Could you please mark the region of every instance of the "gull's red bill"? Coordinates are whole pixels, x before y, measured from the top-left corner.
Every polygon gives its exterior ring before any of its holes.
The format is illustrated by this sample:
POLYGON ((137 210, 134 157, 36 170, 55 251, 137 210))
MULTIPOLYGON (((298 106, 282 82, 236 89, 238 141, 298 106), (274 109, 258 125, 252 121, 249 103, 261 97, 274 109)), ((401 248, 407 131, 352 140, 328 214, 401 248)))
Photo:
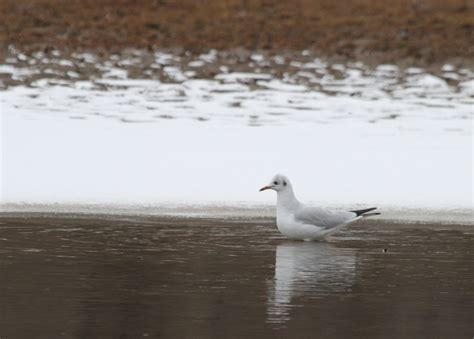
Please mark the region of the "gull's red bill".
POLYGON ((268 189, 271 189, 271 186, 265 186, 263 187, 259 190, 260 192, 268 189))

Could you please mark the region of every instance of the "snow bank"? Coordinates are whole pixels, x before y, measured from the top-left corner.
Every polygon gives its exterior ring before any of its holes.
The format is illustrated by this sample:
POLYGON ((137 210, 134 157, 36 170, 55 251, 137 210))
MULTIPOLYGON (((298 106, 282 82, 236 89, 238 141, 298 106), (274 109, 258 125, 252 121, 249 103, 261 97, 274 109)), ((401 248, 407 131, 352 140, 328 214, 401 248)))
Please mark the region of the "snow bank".
MULTIPOLYGON (((88 81, 40 79, 28 87, 16 86, 0 92, 2 132, 1 197, 3 203, 158 204, 270 204, 276 199, 272 192, 259 193, 258 188, 267 183, 275 173, 285 173, 292 178, 297 196, 302 200, 328 205, 358 206, 379 205, 396 207, 457 208, 472 208, 473 183, 472 178, 472 80, 464 81, 461 92, 454 91, 442 78, 425 75, 422 70, 410 71, 411 84, 394 81, 400 76, 398 68, 388 65, 381 66, 372 74, 340 64, 335 70, 346 73, 345 78, 304 71, 308 84, 294 83, 293 78, 277 79, 268 73, 222 73, 211 79, 188 79, 174 67, 166 71, 179 83, 164 83, 157 80, 127 80, 127 74, 113 67, 104 71, 104 78, 88 81)), ((156 60, 165 68, 169 57, 156 54, 156 60)), ((199 58, 205 63, 215 58, 212 52, 199 58)), ((2 66, 0 70, 16 74, 14 66, 2 66)), ((315 61, 318 70, 333 68, 315 61)))

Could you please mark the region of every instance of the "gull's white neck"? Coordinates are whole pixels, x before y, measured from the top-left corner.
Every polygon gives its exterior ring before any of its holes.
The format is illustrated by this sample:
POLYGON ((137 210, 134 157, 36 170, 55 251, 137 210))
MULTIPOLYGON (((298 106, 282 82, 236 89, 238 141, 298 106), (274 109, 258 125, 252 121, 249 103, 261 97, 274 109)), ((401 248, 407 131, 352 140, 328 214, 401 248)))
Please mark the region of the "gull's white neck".
POLYGON ((292 186, 288 186, 285 190, 277 192, 277 209, 292 211, 298 208, 301 204, 296 198, 293 192, 292 186))

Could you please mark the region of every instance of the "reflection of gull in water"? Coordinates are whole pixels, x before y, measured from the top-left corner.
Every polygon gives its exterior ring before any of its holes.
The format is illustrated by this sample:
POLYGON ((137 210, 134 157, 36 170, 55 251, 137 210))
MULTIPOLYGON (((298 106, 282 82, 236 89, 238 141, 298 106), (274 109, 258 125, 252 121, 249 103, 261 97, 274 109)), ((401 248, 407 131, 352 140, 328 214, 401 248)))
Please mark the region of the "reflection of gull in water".
POLYGON ((269 287, 269 295, 267 307, 267 321, 275 323, 285 322, 290 319, 290 309, 298 305, 292 302, 292 298, 298 296, 310 296, 314 298, 324 295, 346 291, 352 284, 355 276, 355 260, 353 252, 350 250, 337 248, 327 243, 300 243, 293 242, 279 244, 276 249, 275 276, 273 282, 269 287))

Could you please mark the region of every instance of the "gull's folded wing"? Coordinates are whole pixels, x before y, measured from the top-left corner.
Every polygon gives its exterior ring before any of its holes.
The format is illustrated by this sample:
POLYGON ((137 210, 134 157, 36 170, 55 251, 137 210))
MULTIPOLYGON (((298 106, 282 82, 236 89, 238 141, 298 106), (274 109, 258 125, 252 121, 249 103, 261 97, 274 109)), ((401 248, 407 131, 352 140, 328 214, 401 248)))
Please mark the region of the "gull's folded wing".
POLYGON ((295 212, 295 217, 296 221, 306 224, 322 227, 326 229, 330 229, 352 220, 356 218, 356 213, 347 211, 332 211, 316 207, 304 207, 295 212))

